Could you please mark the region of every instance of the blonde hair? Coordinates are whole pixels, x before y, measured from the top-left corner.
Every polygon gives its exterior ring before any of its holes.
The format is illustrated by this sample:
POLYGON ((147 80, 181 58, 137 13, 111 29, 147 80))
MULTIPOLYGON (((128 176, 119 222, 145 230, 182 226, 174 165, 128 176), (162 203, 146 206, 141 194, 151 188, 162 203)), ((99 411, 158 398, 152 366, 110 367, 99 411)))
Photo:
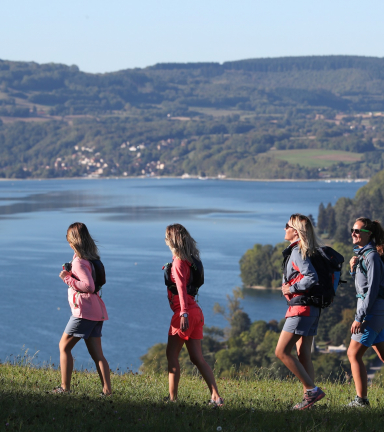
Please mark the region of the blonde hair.
POLYGON ((316 234, 312 223, 310 219, 306 216, 299 214, 293 214, 290 218, 289 222, 292 227, 296 230, 300 239, 298 246, 300 250, 303 259, 305 259, 309 256, 315 254, 317 248, 322 244, 316 234))
POLYGON ((89 260, 96 259, 100 259, 99 252, 94 240, 91 236, 85 224, 79 222, 75 222, 69 226, 66 237, 68 242, 73 248, 76 254, 79 258, 89 260))
POLYGON ((200 260, 200 254, 195 240, 191 236, 185 227, 180 224, 173 224, 166 227, 166 243, 174 255, 182 260, 186 260, 192 263, 193 261, 191 255, 200 260))

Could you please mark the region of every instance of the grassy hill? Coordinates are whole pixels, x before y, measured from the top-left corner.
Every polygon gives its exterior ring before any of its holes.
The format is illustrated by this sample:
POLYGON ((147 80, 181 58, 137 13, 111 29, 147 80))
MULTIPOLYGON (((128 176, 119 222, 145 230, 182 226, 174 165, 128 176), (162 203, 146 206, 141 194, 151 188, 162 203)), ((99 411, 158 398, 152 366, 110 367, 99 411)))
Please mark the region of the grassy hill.
POLYGON ((302 396, 298 380, 269 380, 267 371, 258 370, 251 380, 238 375, 218 381, 219 389, 225 400, 225 407, 214 410, 207 405, 208 393, 204 382, 197 376, 183 375, 181 379, 180 395, 177 403, 164 403, 162 399, 167 393, 167 378, 165 374, 136 375, 129 372, 112 374, 113 397, 104 399, 99 398, 100 386, 97 374, 86 371, 75 372, 73 378, 73 393, 69 395, 52 395, 49 391, 60 382, 60 371, 50 368, 35 369, 28 366, 1 364, 0 369, 0 428, 5 431, 105 431, 116 430, 169 432, 174 431, 293 431, 353 431, 360 432, 380 430, 383 418, 383 378, 378 376, 368 391, 372 407, 366 410, 344 408, 345 404, 354 398, 354 386, 349 383, 337 384, 330 382, 324 377, 320 385, 328 395, 311 410, 297 412, 290 409, 302 396))
POLYGON ((82 73, 76 66, 0 60, 0 176, 7 178, 94 176, 181 175, 185 173, 202 176, 248 178, 320 178, 339 177, 360 178, 369 177, 384 168, 384 59, 352 56, 317 56, 249 60, 222 63, 160 64, 142 69, 133 69, 104 74, 82 73), (340 152, 335 159, 333 151, 352 153, 344 156, 340 152), (320 149, 324 154, 310 154, 320 149), (285 153, 273 153, 274 149, 285 153))

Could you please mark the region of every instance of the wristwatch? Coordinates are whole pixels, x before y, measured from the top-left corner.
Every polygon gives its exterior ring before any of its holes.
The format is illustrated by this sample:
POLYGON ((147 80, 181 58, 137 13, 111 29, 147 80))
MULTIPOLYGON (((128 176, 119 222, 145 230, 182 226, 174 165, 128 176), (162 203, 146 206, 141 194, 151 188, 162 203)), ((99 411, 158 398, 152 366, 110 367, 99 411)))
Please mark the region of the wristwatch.
POLYGON ((181 317, 188 318, 188 313, 184 313, 179 316, 181 317))

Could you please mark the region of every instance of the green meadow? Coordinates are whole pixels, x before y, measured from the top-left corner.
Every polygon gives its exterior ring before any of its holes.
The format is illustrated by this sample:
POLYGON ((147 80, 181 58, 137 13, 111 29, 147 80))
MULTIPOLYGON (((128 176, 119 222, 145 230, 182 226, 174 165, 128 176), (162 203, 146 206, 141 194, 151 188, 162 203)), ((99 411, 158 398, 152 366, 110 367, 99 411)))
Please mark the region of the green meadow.
POLYGON ((269 151, 267 154, 281 160, 283 160, 291 164, 296 164, 310 168, 327 168, 333 165, 341 162, 345 164, 348 164, 361 161, 363 155, 358 153, 334 150, 318 149, 296 149, 294 150, 279 150, 269 151))
POLYGON ((76 371, 72 378, 72 394, 53 395, 50 391, 60 383, 60 371, 49 367, 35 368, 28 365, 1 364, 0 369, 0 431, 120 431, 223 431, 296 431, 378 431, 382 429, 384 417, 384 394, 383 377, 379 375, 369 389, 370 409, 352 409, 344 407, 355 395, 353 383, 348 382, 340 383, 323 380, 320 384, 327 396, 312 408, 305 411, 292 411, 290 407, 300 400, 302 395, 300 385, 296 379, 274 380, 268 377, 268 371, 257 370, 251 379, 234 371, 231 378, 218 379, 219 389, 225 400, 225 406, 214 409, 208 405, 209 393, 203 380, 197 375, 182 374, 178 403, 166 403, 162 400, 167 394, 167 377, 164 373, 137 374, 130 371, 112 373, 113 397, 100 398, 101 389, 97 373, 88 371, 76 371))

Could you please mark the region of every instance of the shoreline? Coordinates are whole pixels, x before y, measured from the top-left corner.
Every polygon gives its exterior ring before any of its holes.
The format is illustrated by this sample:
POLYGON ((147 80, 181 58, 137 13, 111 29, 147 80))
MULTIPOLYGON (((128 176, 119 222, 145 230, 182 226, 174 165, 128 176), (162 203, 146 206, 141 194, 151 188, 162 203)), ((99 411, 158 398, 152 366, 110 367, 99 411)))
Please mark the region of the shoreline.
POLYGON ((274 287, 276 288, 270 287, 266 287, 257 285, 255 286, 245 286, 244 289, 260 290, 277 291, 281 290, 281 287, 274 287))
POLYGON ((167 179, 193 180, 210 181, 231 181, 254 182, 323 182, 328 183, 332 182, 359 183, 367 182, 371 179, 350 179, 340 178, 318 179, 254 179, 232 178, 205 177, 193 176, 186 177, 180 176, 118 176, 104 177, 89 176, 85 177, 66 177, 44 178, 27 178, 23 179, 19 178, 14 178, 10 179, 6 178, 0 178, 0 182, 29 181, 41 181, 64 180, 113 180, 136 179, 152 179, 156 180, 167 179))

